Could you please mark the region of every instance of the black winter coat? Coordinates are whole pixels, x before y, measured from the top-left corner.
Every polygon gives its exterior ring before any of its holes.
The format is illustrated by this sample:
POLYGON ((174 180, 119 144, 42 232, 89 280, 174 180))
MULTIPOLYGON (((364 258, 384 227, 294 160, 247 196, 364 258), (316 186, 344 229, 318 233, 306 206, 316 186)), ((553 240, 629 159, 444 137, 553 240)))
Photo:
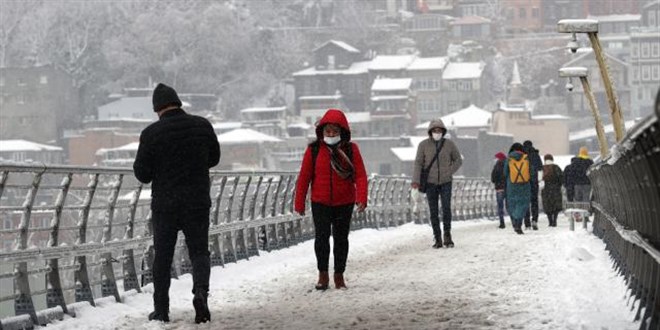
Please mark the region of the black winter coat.
MULTIPOLYGON (((536 172, 541 171, 543 168, 543 163, 539 155, 538 149, 536 149, 532 147, 532 148, 528 150, 528 158, 533 171, 536 172)), ((534 176, 536 177, 532 178, 533 182, 537 184, 538 184, 538 176, 534 176)))
POLYGON ((217 137, 210 123, 202 117, 190 115, 181 109, 165 112, 158 121, 150 125, 142 131, 138 150, 133 167, 135 175, 140 182, 147 183, 152 182, 152 211, 164 211, 182 209, 194 209, 211 208, 209 168, 218 164, 220 157, 220 149, 217 137))
POLYGON ((506 180, 504 174, 504 160, 497 160, 491 172, 491 182, 495 185, 495 189, 498 190, 504 190, 506 185, 506 180))
MULTIPOLYGON (((568 179, 573 185, 590 185, 590 180, 587 175, 587 172, 590 166, 594 163, 592 159, 586 158, 578 158, 573 162, 571 163, 572 167, 571 168, 570 174, 572 177, 568 179)), ((569 175, 569 173, 566 174, 569 175)))
POLYGON ((551 213, 560 212, 563 208, 561 188, 563 184, 564 180, 562 171, 560 167, 554 164, 543 165, 543 175, 544 187, 541 192, 543 208, 546 213, 551 213))

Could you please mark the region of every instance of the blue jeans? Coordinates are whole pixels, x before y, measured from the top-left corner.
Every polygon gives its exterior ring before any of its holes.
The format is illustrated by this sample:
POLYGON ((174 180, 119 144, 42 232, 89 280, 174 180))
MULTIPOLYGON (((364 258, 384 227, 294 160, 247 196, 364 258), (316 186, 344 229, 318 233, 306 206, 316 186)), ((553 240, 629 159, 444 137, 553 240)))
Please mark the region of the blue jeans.
POLYGON ((500 224, 504 225, 504 211, 505 191, 503 190, 501 191, 496 191, 497 206, 498 208, 497 212, 500 222, 500 224))
POLYGON ((451 218, 452 220, 451 205, 452 182, 448 182, 440 185, 429 183, 427 188, 426 195, 429 205, 431 225, 433 230, 434 238, 440 238, 442 232, 439 225, 439 209, 438 205, 439 199, 442 205, 442 215, 443 229, 448 233, 451 229, 451 218))

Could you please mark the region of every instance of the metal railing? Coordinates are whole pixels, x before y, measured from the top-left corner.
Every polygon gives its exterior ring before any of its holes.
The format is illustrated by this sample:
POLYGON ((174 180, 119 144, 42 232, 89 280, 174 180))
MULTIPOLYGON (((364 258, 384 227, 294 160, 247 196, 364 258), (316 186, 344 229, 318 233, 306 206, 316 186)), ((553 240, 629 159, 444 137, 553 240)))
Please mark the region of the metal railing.
POLYGON ((615 146, 611 156, 594 165, 589 173, 592 185, 592 210, 595 214, 593 226, 596 235, 604 240, 618 272, 623 275, 630 289, 630 297, 635 297, 637 310, 635 320, 641 320, 639 329, 660 329, 660 122, 657 117, 652 115, 647 118, 632 131, 627 134, 621 144, 615 146))
MULTIPOLYGON (((27 328, 62 318, 65 313, 74 316, 79 304, 95 305, 97 299, 104 297, 121 302, 123 292, 138 291, 152 280, 153 252, 149 186, 138 183, 130 169, 113 168, 0 164, 0 216, 2 220, 0 260, 0 303, 4 315, 0 315, 0 329, 27 328), (7 313, 12 303, 14 312, 7 313)), ((284 248, 315 237, 310 212, 301 217, 293 212, 293 197, 297 172, 233 172, 211 171, 211 189, 212 205, 210 213, 209 246, 212 267, 258 255, 262 251, 284 248)), ((413 210, 410 191, 410 178, 399 176, 374 176, 369 179, 369 206, 365 212, 353 214, 352 229, 392 227, 409 222, 428 223, 428 205, 423 201, 413 210)), ((454 181, 452 208, 454 219, 461 220, 496 216, 495 192, 489 180, 459 178, 454 181)), ((182 235, 180 235, 171 272, 173 278, 192 270, 182 235)))

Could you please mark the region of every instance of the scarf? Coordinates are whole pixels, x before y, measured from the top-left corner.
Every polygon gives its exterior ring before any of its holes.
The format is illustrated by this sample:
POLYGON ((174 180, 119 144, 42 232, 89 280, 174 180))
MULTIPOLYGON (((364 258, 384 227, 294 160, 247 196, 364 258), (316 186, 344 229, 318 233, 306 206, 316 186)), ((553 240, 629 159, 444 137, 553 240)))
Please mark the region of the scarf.
MULTIPOLYGON (((345 148, 346 143, 339 143, 339 145, 335 147, 328 146, 331 158, 331 165, 332 169, 336 172, 339 177, 343 179, 353 179, 354 172, 354 168, 349 158, 346 154, 342 149, 345 148)), ((348 147, 351 147, 349 143, 348 147)))

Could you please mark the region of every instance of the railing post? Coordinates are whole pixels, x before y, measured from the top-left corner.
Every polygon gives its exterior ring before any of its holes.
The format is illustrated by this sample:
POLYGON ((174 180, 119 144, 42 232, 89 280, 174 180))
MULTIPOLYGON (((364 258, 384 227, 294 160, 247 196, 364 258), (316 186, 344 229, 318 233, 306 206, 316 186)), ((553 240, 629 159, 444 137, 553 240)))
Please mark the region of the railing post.
MULTIPOLYGON (((269 177, 267 181, 267 185, 264 192, 260 207, 260 218, 262 219, 266 218, 267 210, 267 204, 269 192, 271 188, 273 177, 269 177)), ((262 248, 266 251, 270 251, 269 238, 270 234, 269 233, 269 226, 264 224, 260 229, 263 233, 263 240, 264 240, 262 248)))
MULTIPOLYGON (((155 255, 154 248, 153 244, 149 244, 143 254, 142 263, 142 271, 141 282, 142 286, 146 285, 153 282, 153 264, 155 255)), ((153 237, 153 225, 152 212, 150 209, 146 218, 145 237, 153 237)))
MULTIPOLYGON (((224 235, 220 234, 217 234, 210 237, 209 242, 211 246, 210 250, 211 258, 211 265, 215 266, 219 265, 224 266, 224 255, 221 242, 220 235, 224 240, 224 235)), ((220 210, 223 193, 226 185, 227 180, 227 176, 223 176, 221 180, 220 187, 215 198, 215 203, 214 207, 212 211, 211 222, 211 226, 219 226, 219 210, 220 210)))
MULTIPOLYGON (((277 214, 277 204, 279 197, 280 188, 284 179, 284 175, 281 175, 278 180, 272 200, 271 207, 271 217, 275 217, 277 214)), ((271 232, 271 238, 276 241, 274 243, 277 249, 281 248, 280 239, 278 233, 278 228, 277 224, 269 225, 270 229, 266 230, 271 232)), ((268 240, 269 250, 271 246, 271 239, 268 240)))
MULTIPOLYGON (((75 293, 75 298, 76 302, 83 301, 87 301, 93 306, 95 306, 93 295, 90 284, 86 261, 86 256, 82 255, 75 258, 78 267, 74 273, 74 279, 76 284, 75 293)), ((89 216, 91 204, 97 188, 99 176, 99 173, 95 173, 92 177, 87 187, 87 194, 83 203, 83 207, 80 213, 80 221, 78 224, 78 237, 76 241, 76 245, 81 245, 86 243, 86 238, 87 224, 89 216)))
MULTIPOLYGON (((252 194, 248 208, 248 217, 250 222, 253 222, 256 218, 256 202, 258 198, 262 183, 263 179, 263 175, 259 175, 256 185, 254 194, 252 194)), ((248 228, 248 256, 259 256, 258 247, 258 228, 248 228)))
MULTIPOLYGON (((236 245, 234 232, 230 231, 224 235, 223 240, 223 253, 225 257, 225 263, 228 259, 231 262, 237 262, 238 258, 236 251, 236 245), (229 246, 225 247, 229 249, 229 251, 225 251, 224 243, 229 239, 229 246)), ((229 223, 233 222, 231 217, 234 198, 240 180, 240 176, 234 177, 234 182, 228 197, 227 207, 225 211, 225 222, 229 223)))
MULTIPOLYGON (((141 292, 140 287, 137 277, 135 266, 134 252, 133 249, 128 249, 123 251, 122 269, 124 277, 123 281, 124 287, 124 291, 128 291, 134 288, 137 292, 141 292)), ((126 240, 132 239, 134 235, 134 230, 135 216, 143 186, 141 183, 134 192, 131 200, 125 233, 123 239, 126 240)))
MULTIPOLYGON (((15 270, 14 290, 16 295, 15 302, 15 315, 29 314, 34 324, 38 324, 35 310, 31 295, 28 273, 28 267, 27 262, 21 262, 16 265, 15 270)), ((16 245, 19 250, 24 250, 28 248, 28 232, 30 224, 32 207, 42 178, 43 172, 39 172, 34 175, 33 181, 31 187, 26 196, 23 206, 23 212, 19 226, 19 234, 16 245)))
MULTIPOLYGON (((249 259, 248 251, 247 234, 247 229, 240 229, 235 231, 236 235, 237 259, 249 259)), ((239 202, 238 215, 236 221, 237 222, 241 223, 245 221, 244 214, 245 204, 252 180, 252 176, 247 176, 247 180, 241 193, 239 202)))
MULTIPOLYGON (((57 306, 61 306, 64 313, 68 313, 62 289, 59 271, 58 258, 53 258, 48 261, 49 271, 46 275, 46 286, 47 290, 46 299, 47 307, 49 308, 57 306)), ((57 247, 59 243, 59 229, 63 206, 71 184, 73 174, 69 173, 63 178, 60 190, 55 203, 55 210, 51 224, 50 234, 47 246, 50 247, 57 247)))
MULTIPOLYGON (((111 252, 106 252, 101 255, 102 267, 102 274, 101 292, 103 297, 114 295, 116 302, 122 302, 118 292, 112 262, 117 262, 113 257, 111 252)), ((111 191, 108 202, 108 207, 106 211, 106 215, 101 243, 105 243, 112 240, 112 225, 115 207, 121 187, 123 179, 123 174, 118 174, 111 191)))

